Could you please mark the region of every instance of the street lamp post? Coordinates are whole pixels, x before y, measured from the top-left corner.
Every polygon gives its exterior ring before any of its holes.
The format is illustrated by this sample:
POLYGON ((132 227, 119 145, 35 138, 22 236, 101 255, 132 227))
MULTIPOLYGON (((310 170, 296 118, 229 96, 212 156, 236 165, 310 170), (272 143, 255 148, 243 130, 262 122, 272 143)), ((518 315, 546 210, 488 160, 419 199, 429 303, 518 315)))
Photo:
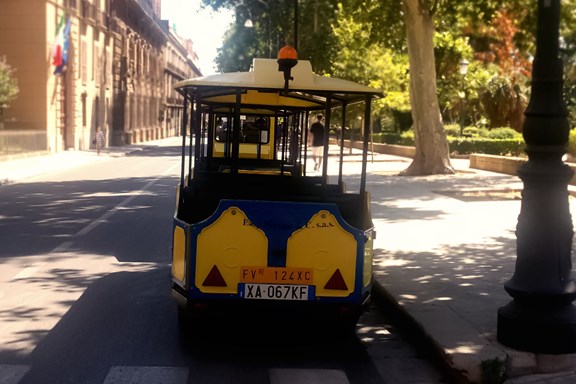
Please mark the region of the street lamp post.
POLYGON ((293 45, 296 50, 298 50, 298 0, 294 0, 294 38, 293 36, 294 43, 293 45))
MULTIPOLYGON (((460 113, 460 136, 463 136, 463 133, 465 121, 465 114, 466 92, 462 88, 461 94, 460 113)), ((459 64, 459 72, 462 77, 462 82, 463 88, 465 87, 465 80, 468 69, 469 63, 467 59, 462 59, 459 64)))
POLYGON ((562 95, 563 75, 563 66, 559 56, 559 36, 560 0, 539 0, 536 52, 533 68, 531 100, 525 112, 524 137, 529 160, 517 170, 524 184, 521 209, 517 226, 517 259, 514 273, 511 279, 505 283, 505 289, 514 300, 498 310, 497 338, 500 343, 512 348, 536 353, 557 354, 576 352, 576 308, 572 303, 576 298, 576 285, 571 276, 572 265, 571 254, 573 226, 569 208, 567 185, 574 172, 562 161, 569 135, 568 115, 562 95))

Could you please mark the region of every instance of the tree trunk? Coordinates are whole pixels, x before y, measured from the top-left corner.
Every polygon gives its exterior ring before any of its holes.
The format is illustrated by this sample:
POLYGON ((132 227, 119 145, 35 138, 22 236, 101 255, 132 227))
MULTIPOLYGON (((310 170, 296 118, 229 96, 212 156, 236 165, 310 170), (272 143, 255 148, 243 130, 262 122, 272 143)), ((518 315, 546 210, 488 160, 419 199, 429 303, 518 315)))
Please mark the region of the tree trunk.
POLYGON ((437 93, 433 37, 435 29, 432 11, 426 0, 403 0, 404 6, 410 69, 410 95, 414 125, 415 146, 416 152, 413 161, 409 167, 400 174, 404 175, 452 174, 455 172, 450 161, 448 144, 441 117, 437 93))

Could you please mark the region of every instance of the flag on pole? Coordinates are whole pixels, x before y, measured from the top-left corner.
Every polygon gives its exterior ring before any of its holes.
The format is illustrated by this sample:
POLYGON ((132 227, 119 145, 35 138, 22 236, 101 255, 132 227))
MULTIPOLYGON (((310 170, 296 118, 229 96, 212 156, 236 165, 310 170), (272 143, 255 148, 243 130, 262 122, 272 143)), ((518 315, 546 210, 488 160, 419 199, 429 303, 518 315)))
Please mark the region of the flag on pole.
POLYGON ((51 53, 52 63, 55 67, 54 72, 55 75, 59 74, 63 72, 68 61, 68 53, 69 37, 71 25, 71 21, 70 18, 66 18, 63 16, 60 21, 54 43, 53 44, 51 53))

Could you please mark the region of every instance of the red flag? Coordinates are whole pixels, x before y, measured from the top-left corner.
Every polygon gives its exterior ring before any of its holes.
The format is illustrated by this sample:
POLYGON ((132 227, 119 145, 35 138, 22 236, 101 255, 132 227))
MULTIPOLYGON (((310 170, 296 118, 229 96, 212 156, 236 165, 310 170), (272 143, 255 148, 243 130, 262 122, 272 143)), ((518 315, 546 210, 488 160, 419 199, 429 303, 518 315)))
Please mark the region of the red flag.
POLYGON ((54 74, 58 74, 61 73, 67 63, 68 59, 68 36, 69 38, 71 20, 69 18, 67 19, 63 16, 60 21, 54 43, 53 44, 51 53, 52 63, 55 67, 54 74))

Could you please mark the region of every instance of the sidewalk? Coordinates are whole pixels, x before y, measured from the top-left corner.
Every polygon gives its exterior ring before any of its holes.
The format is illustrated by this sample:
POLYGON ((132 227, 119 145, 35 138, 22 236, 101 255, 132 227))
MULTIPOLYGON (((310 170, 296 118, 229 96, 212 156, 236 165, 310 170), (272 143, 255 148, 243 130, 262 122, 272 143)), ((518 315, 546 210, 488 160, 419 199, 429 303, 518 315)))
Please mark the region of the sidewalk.
POLYGON ((164 143, 179 143, 181 139, 175 138, 167 138, 142 144, 119 147, 109 147, 102 150, 99 157, 95 149, 84 151, 65 151, 52 154, 48 152, 35 153, 28 156, 12 160, 0 161, 0 185, 8 184, 64 169, 70 169, 90 163, 100 158, 118 157, 123 156, 130 152, 139 151, 147 146, 160 145, 164 143))
MULTIPOLYGON (((511 300, 503 285, 514 271, 516 256, 516 241, 515 230, 521 202, 519 192, 524 188, 520 178, 467 168, 469 160, 451 160, 458 174, 445 176, 400 177, 396 174, 410 165, 411 159, 379 154, 368 167, 369 175, 367 186, 372 195, 372 213, 377 231, 375 250, 375 301, 398 310, 417 333, 417 339, 429 342, 440 357, 463 382, 491 383, 521 384, 534 383, 563 384, 576 383, 576 355, 539 355, 510 349, 496 342, 497 310, 511 300)), ((572 213, 576 203, 571 197, 572 213)))
MULTIPOLYGON (((367 188, 372 194, 372 214, 376 229, 374 272, 376 281, 374 301, 392 308, 417 330, 417 338, 430 342, 440 358, 465 382, 495 384, 506 378, 505 384, 576 384, 576 355, 539 355, 508 349, 496 341, 497 309, 511 301, 502 284, 513 274, 516 256, 516 241, 515 230, 520 209, 520 191, 524 186, 517 177, 470 169, 467 160, 451 160, 458 174, 446 176, 401 177, 396 175, 410 164, 411 159, 381 154, 369 155, 367 188)), ((82 151, 0 162, 0 185, 58 170, 82 165, 97 159, 96 152, 82 151)), ((100 156, 119 156, 163 141, 119 148, 108 148, 100 156)), ((351 156, 345 148, 344 174, 358 174, 358 150, 351 156)), ((338 169, 337 156, 330 156, 329 163, 330 172, 338 169)), ((576 212, 576 199, 571 199, 572 212, 576 212)), ((331 148, 331 153, 336 154, 337 150, 331 148)))

